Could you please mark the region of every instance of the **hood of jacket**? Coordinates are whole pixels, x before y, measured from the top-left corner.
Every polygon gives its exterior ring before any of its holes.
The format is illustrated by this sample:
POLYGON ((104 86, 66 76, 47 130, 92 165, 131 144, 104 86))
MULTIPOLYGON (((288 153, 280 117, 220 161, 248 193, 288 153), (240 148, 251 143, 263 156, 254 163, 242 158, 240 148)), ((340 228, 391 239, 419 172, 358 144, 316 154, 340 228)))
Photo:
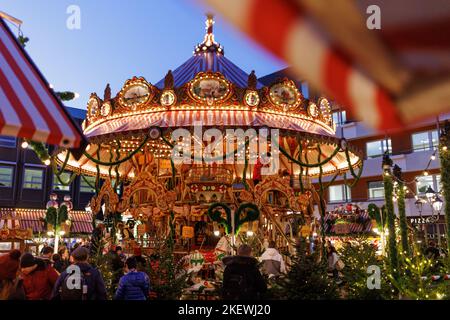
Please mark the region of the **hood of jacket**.
POLYGON ((248 265, 253 266, 251 265, 255 265, 259 262, 253 257, 243 256, 227 256, 223 258, 222 261, 225 265, 235 264, 248 265))
POLYGON ((268 248, 262 255, 260 259, 263 260, 280 260, 281 256, 277 249, 273 248, 268 248))

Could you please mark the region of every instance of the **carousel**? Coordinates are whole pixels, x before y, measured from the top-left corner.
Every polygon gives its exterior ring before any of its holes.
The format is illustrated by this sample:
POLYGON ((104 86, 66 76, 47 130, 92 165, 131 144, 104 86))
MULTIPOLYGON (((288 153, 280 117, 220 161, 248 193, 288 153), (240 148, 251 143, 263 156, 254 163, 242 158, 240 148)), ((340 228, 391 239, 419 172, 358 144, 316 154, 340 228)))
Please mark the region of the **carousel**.
POLYGON ((291 79, 282 78, 267 86, 259 82, 254 72, 248 74, 225 57, 224 47, 214 40, 212 16, 207 17, 204 41, 195 46, 192 57, 154 85, 142 77, 132 77, 126 81, 120 91, 113 95, 108 84, 102 97, 93 92, 87 104, 87 116, 83 123, 83 131, 89 142, 81 154, 62 149, 57 150, 51 157, 58 173, 69 170, 78 175, 96 177, 96 194, 91 200, 90 209, 104 218, 118 217, 119 229, 128 225, 125 219, 133 221, 132 242, 151 249, 153 239, 168 236, 173 225, 177 249, 181 252, 192 253, 201 260, 213 260, 232 251, 235 244, 252 238, 261 244, 270 240, 276 241, 279 247, 291 249, 298 235, 320 231, 320 223, 313 217, 314 207, 318 206, 321 216, 325 215, 324 191, 339 175, 350 174, 353 181, 357 180, 362 170, 361 153, 344 140, 336 137, 330 103, 325 97, 314 101, 305 98, 291 79), (209 259, 207 254, 197 255, 208 248, 213 248, 215 254, 209 259))

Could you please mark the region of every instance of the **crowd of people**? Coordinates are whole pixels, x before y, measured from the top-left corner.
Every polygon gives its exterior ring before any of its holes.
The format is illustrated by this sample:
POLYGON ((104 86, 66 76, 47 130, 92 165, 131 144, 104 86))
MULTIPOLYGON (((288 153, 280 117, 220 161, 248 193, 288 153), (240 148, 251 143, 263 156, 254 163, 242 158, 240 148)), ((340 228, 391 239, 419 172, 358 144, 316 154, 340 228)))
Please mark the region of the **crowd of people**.
MULTIPOLYGON (((18 250, 12 250, 7 254, 0 256, 0 300, 107 300, 107 292, 101 271, 89 264, 89 258, 93 253, 91 248, 87 245, 77 245, 70 249, 64 245, 55 255, 53 247, 45 246, 37 258, 30 253, 22 253, 18 250)), ((224 268, 221 294, 224 299, 257 299, 263 297, 267 289, 266 278, 278 277, 286 273, 286 266, 283 257, 277 249, 274 241, 270 241, 267 247, 259 259, 252 256, 252 248, 246 244, 240 245, 235 256, 227 256, 222 259, 224 268)), ((122 300, 147 300, 151 295, 151 287, 149 275, 145 272, 147 261, 143 256, 140 248, 136 247, 132 255, 128 257, 124 254, 120 246, 113 246, 108 253, 111 268, 113 272, 113 289, 115 293, 113 299, 122 300)), ((342 263, 333 245, 329 241, 326 245, 329 275, 339 282, 339 271, 343 268, 342 263)))
MULTIPOLYGON (((107 300, 106 288, 102 275, 98 269, 90 265, 88 261, 91 250, 86 246, 80 245, 74 247, 69 254, 68 247, 63 247, 55 255, 53 247, 45 246, 41 251, 40 256, 34 256, 30 253, 26 252, 22 254, 19 250, 12 250, 8 253, 0 256, 0 300, 107 300)), ((146 300, 150 292, 150 280, 146 273, 138 270, 146 261, 141 255, 140 249, 135 250, 135 255, 126 258, 120 246, 116 246, 109 254, 112 256, 111 267, 115 272, 117 285, 114 299, 121 300, 146 300)))

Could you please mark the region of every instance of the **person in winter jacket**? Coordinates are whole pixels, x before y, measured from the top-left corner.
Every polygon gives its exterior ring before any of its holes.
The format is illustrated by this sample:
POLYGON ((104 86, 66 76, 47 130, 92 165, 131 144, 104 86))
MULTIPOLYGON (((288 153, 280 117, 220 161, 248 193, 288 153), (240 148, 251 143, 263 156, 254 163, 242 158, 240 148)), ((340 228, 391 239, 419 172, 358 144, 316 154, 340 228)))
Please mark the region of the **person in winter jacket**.
POLYGON ((18 250, 12 250, 7 254, 1 255, 0 258, 0 282, 6 280, 14 280, 16 277, 17 272, 19 268, 21 252, 18 250))
POLYGON ((121 277, 114 299, 117 300, 146 300, 149 294, 150 288, 150 283, 149 278, 145 272, 136 271, 137 265, 137 260, 133 257, 131 257, 126 260, 125 264, 125 268, 126 274, 121 277))
POLYGON ((12 250, 6 254, 0 255, 0 300, 4 300, 8 299, 12 292, 14 287, 14 282, 16 278, 17 272, 19 268, 21 252, 18 250, 12 250))
POLYGON ((20 262, 21 273, 23 281, 23 288, 27 300, 49 300, 51 297, 52 290, 58 278, 58 272, 50 265, 46 264, 43 260, 36 258, 30 253, 26 253, 22 255, 20 262))
MULTIPOLYGON (((89 249, 80 245, 78 248, 71 253, 71 257, 74 265, 78 266, 85 280, 85 284, 87 287, 87 293, 83 299, 88 300, 106 300, 106 290, 104 282, 100 272, 95 268, 90 265, 87 261, 89 256, 89 249)), ((68 278, 69 274, 67 270, 62 272, 57 281, 54 287, 52 294, 52 299, 56 299, 66 300, 61 294, 63 283, 68 278)))
POLYGON ((259 259, 263 262, 262 268, 263 272, 270 277, 278 276, 282 273, 286 273, 286 269, 284 261, 281 255, 276 248, 276 245, 274 241, 270 241, 269 246, 259 259))
POLYGON ((223 276, 222 297, 227 300, 251 300, 260 299, 267 289, 267 285, 258 268, 258 261, 251 256, 252 250, 250 246, 246 245, 241 245, 238 249, 238 255, 225 257, 222 260, 225 265, 225 268, 223 276))

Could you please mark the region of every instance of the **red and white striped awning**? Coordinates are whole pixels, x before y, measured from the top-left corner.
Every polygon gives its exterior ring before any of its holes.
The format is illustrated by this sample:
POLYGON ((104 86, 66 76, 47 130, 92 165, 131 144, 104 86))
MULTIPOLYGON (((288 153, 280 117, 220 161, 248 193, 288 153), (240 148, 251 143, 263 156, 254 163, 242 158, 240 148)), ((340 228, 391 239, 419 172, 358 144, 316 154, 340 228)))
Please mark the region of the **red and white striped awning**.
MULTIPOLYGON (((32 229, 34 233, 45 232, 43 219, 45 216, 47 210, 41 209, 6 208, 0 208, 0 229, 6 225, 6 227, 11 228, 14 226, 19 227, 22 229, 32 229)), ((83 211, 71 211, 70 214, 72 221, 71 229, 70 230, 71 234, 89 234, 93 232, 92 220, 92 216, 90 213, 83 211)))
POLYGON ((52 91, 44 78, 28 55, 18 42, 4 21, 0 17, 0 135, 5 135, 29 139, 34 141, 67 147, 78 147, 83 137, 81 131, 72 119, 59 100, 52 91))
POLYGON ((450 111, 450 39, 448 32, 450 25, 450 7, 447 0, 398 0, 394 1, 380 0, 336 1, 318 0, 203 0, 251 38, 275 55, 289 63, 294 71, 316 89, 339 102, 343 108, 370 126, 380 130, 401 129, 403 125, 450 111), (369 30, 366 23, 372 12, 374 4, 380 9, 381 30, 369 30))
POLYGON ((86 137, 91 137, 115 133, 131 131, 144 130, 154 127, 166 128, 189 127, 201 125, 207 127, 213 126, 218 127, 224 126, 237 127, 251 127, 256 128, 261 127, 276 128, 284 130, 292 130, 328 136, 334 136, 334 132, 332 128, 326 126, 320 122, 316 122, 310 119, 303 118, 299 116, 277 114, 258 111, 228 110, 178 110, 172 111, 149 112, 140 114, 130 115, 109 119, 94 125, 85 130, 86 137))

